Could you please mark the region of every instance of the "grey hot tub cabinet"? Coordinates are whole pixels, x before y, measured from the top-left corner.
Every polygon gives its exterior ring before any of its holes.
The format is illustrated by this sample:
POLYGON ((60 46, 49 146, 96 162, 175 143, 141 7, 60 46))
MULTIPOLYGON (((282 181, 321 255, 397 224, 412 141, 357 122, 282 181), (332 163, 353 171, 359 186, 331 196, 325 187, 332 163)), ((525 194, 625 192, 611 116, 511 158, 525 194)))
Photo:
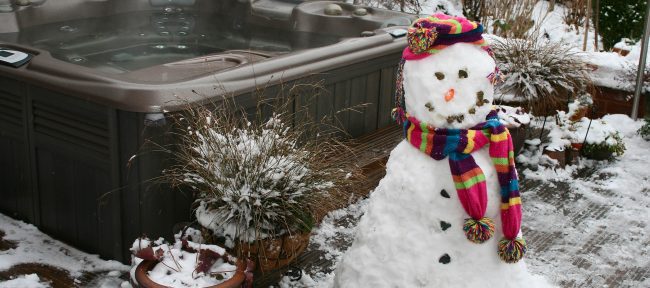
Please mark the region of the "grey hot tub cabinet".
MULTIPOLYGON (((14 43, 0 42, 0 46, 19 49, 36 55, 31 63, 18 69, 0 66, 0 212, 32 223, 53 236, 89 252, 125 262, 129 260, 129 247, 134 239, 143 234, 154 237, 170 235, 172 224, 190 219, 192 196, 170 189, 167 185, 153 181, 169 163, 169 155, 161 153, 143 153, 142 147, 149 141, 164 144, 174 142, 167 125, 146 125, 147 114, 183 109, 189 103, 196 105, 211 101, 224 94, 215 89, 215 83, 235 97, 236 102, 252 110, 255 106, 254 92, 263 85, 266 93, 271 94, 294 83, 322 80, 327 94, 310 105, 310 112, 318 118, 333 111, 363 103, 370 103, 361 112, 344 114, 340 120, 351 136, 359 136, 391 124, 390 113, 392 109, 396 67, 405 43, 404 38, 394 38, 387 34, 388 29, 376 30, 376 37, 352 38, 326 47, 311 49, 265 59, 256 59, 255 54, 239 51, 226 52, 206 57, 215 60, 242 57, 253 61, 218 71, 203 71, 187 67, 191 60, 173 65, 163 65, 123 74, 109 75, 55 59, 46 51, 14 43), (170 76, 166 82, 153 76, 163 74, 170 76)), ((295 105, 304 105, 305 96, 296 101, 295 105)), ((306 21, 310 17, 301 14, 300 21, 306 21)), ((342 4, 348 11, 352 5, 342 4)))

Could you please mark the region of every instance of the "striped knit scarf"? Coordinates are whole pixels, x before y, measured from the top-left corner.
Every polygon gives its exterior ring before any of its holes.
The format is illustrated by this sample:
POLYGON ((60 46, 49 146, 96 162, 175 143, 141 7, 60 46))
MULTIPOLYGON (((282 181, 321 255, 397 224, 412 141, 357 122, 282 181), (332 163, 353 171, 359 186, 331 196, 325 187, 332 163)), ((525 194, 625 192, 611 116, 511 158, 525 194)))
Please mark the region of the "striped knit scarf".
POLYGON ((471 153, 489 144, 489 154, 496 169, 500 186, 501 202, 501 216, 504 238, 499 243, 498 255, 505 261, 513 264, 522 258, 526 250, 526 245, 523 238, 516 238, 519 232, 522 215, 517 173, 515 167, 513 147, 511 136, 507 128, 499 122, 496 111, 492 111, 487 117, 487 121, 479 124, 471 129, 444 129, 432 127, 407 114, 403 123, 404 133, 408 142, 421 151, 436 160, 441 160, 448 156, 452 175, 459 199, 463 208, 471 218, 466 219, 463 229, 468 239, 476 243, 482 243, 490 239, 494 232, 494 225, 491 219, 484 217, 487 205, 487 190, 484 172, 476 163, 471 153))

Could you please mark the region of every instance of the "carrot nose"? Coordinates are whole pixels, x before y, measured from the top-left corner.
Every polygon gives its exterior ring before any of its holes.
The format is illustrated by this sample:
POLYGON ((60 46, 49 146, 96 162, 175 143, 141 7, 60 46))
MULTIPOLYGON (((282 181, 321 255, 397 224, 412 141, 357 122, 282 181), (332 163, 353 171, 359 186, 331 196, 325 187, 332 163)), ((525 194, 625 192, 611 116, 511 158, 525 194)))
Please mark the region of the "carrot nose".
POLYGON ((455 93, 455 91, 452 87, 452 89, 449 89, 445 94, 445 101, 447 102, 451 101, 454 97, 455 93))

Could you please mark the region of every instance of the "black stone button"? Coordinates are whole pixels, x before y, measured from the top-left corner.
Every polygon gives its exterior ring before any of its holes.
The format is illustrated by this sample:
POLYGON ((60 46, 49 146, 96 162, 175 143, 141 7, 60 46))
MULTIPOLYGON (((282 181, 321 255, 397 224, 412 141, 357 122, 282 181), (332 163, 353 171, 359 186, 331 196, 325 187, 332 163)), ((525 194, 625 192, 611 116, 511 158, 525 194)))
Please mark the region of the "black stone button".
POLYGON ((451 224, 447 222, 443 221, 440 221, 440 225, 443 231, 445 231, 452 226, 451 225, 451 224))
POLYGON ((450 263, 451 259, 449 255, 445 253, 444 255, 439 258, 439 262, 443 264, 447 264, 450 263))
POLYGON ((442 189, 440 193, 442 197, 446 198, 450 198, 450 196, 445 189, 442 189))

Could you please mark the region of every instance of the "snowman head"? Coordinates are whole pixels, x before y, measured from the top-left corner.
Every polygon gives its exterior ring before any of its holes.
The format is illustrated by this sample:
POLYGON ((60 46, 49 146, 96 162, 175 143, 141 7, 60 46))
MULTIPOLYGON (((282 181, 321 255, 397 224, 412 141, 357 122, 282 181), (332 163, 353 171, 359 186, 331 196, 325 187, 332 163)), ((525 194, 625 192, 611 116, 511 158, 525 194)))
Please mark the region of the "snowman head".
POLYGON ((494 80, 498 77, 495 62, 485 41, 481 35, 483 30, 481 25, 461 17, 454 17, 442 14, 437 14, 416 20, 409 30, 408 46, 404 51, 398 79, 398 91, 396 96, 398 119, 403 120, 405 112, 421 121, 438 128, 452 128, 465 129, 470 128, 484 121, 492 108, 494 80))
POLYGON ((493 98, 493 86, 489 76, 494 72, 495 62, 483 49, 475 45, 466 43, 458 43, 428 57, 412 61, 405 61, 403 69, 403 85, 406 111, 412 116, 437 128, 457 128, 466 129, 484 121, 491 109, 493 98))

